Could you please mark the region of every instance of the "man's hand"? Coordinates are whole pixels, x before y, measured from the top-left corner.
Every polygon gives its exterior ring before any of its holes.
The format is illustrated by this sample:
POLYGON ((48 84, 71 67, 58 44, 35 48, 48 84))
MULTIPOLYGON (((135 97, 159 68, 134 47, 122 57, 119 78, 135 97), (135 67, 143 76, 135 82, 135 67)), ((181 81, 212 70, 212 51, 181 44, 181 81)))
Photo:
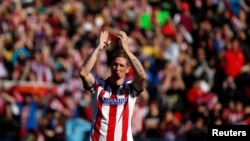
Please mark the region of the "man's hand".
POLYGON ((107 48, 108 46, 111 42, 109 39, 109 35, 108 31, 102 31, 99 39, 99 45, 103 48, 107 48))
POLYGON ((128 37, 124 31, 119 31, 117 35, 118 37, 119 38, 120 38, 122 44, 122 48, 126 51, 129 51, 128 37))

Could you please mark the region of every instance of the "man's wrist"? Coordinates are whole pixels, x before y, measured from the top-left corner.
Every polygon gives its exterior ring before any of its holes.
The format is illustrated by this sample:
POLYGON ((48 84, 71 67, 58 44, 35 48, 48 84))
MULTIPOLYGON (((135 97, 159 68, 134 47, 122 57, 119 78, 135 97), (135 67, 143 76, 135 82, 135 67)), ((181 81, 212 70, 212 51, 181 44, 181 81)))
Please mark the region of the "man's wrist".
POLYGON ((103 43, 99 43, 97 47, 97 48, 102 49, 103 49, 105 45, 103 43))
POLYGON ((123 47, 123 51, 124 50, 126 54, 131 53, 131 51, 127 48, 123 47))
POLYGON ((103 48, 107 48, 108 47, 108 43, 106 42, 102 42, 104 43, 99 43, 98 47, 101 47, 103 50, 103 48))

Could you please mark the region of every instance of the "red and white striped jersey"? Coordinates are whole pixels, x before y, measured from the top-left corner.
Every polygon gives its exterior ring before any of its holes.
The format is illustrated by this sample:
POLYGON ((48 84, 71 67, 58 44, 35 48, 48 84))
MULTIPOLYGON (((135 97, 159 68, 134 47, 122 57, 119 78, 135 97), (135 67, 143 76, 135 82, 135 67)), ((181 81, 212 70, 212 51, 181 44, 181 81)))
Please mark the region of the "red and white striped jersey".
POLYGON ((89 90, 93 93, 92 98, 93 113, 92 124, 92 129, 90 135, 90 141, 133 141, 131 126, 131 119, 133 112, 134 104, 135 106, 136 99, 139 93, 133 86, 129 84, 131 81, 124 82, 122 85, 116 88, 109 86, 108 79, 104 80, 102 79, 96 78, 95 82, 89 90))

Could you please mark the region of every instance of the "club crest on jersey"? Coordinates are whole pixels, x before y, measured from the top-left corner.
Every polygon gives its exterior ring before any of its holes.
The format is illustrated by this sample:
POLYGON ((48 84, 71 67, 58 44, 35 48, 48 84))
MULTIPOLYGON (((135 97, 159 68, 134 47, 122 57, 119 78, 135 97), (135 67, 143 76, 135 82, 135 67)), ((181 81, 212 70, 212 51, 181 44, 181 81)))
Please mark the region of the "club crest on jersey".
POLYGON ((127 100, 129 98, 110 98, 104 97, 102 98, 102 102, 103 104, 114 105, 119 105, 124 104, 127 100))

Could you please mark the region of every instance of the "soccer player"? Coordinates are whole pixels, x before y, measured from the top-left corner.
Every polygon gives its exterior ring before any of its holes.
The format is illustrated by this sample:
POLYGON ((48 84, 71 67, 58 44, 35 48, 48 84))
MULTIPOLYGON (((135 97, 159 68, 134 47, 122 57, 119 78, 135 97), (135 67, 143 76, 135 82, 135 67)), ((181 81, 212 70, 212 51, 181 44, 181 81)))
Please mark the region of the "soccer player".
POLYGON ((119 31, 117 34, 118 39, 121 41, 121 49, 114 53, 112 57, 111 68, 111 75, 106 79, 100 78, 92 74, 91 71, 97 59, 102 51, 110 44, 109 35, 107 31, 102 31, 99 38, 99 44, 88 57, 84 62, 80 70, 80 74, 83 84, 84 88, 88 90, 92 93, 92 106, 93 112, 92 127, 90 135, 90 141, 133 141, 133 138, 131 128, 131 119, 135 102, 138 95, 145 89, 146 85, 146 74, 143 67, 139 61, 129 49, 128 41, 128 37, 124 31, 119 31), (131 66, 133 67, 136 73, 134 79, 126 81, 125 78, 131 66))

